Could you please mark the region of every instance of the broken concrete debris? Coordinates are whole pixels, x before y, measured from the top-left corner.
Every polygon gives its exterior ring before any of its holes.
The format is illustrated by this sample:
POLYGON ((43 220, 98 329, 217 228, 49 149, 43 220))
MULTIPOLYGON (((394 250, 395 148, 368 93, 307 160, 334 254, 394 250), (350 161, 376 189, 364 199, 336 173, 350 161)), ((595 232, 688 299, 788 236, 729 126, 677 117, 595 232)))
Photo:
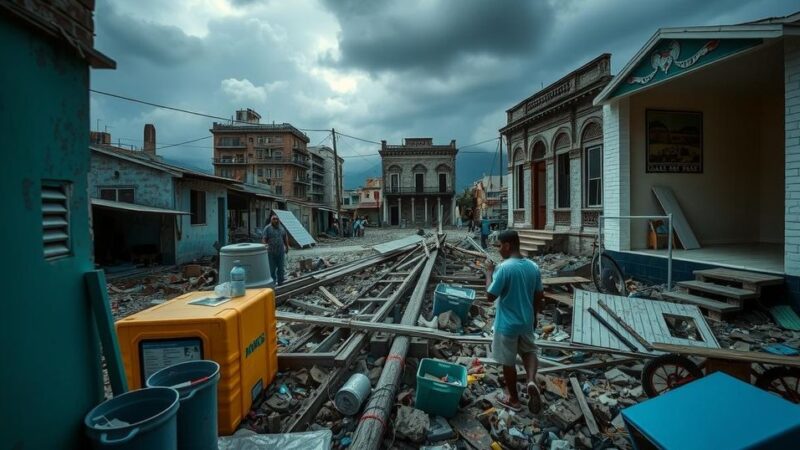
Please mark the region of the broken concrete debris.
POLYGON ((420 443, 424 442, 428 435, 430 428, 430 420, 427 413, 411 407, 405 406, 400 406, 397 411, 397 416, 394 423, 395 430, 400 438, 405 438, 414 443, 420 443))

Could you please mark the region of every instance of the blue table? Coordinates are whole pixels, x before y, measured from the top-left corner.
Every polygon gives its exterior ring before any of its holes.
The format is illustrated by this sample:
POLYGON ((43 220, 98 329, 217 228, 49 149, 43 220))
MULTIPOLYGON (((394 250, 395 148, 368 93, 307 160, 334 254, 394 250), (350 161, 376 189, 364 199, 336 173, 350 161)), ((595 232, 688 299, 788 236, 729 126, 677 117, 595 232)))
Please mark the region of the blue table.
POLYGON ((719 371, 622 411, 624 421, 637 450, 655 449, 684 450, 771 449, 800 449, 800 406, 720 372, 719 371))

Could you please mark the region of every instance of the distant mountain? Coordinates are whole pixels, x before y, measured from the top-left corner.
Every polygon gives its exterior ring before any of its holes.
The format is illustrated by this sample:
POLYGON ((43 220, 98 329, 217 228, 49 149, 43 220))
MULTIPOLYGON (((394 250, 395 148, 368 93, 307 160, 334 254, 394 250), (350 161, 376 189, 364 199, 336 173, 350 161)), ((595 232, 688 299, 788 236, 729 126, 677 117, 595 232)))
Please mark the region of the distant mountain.
MULTIPOLYGON (((497 175, 501 174, 499 167, 499 162, 496 152, 482 152, 470 149, 459 153, 456 160, 456 176, 457 192, 461 192, 466 188, 472 186, 473 183, 484 175, 488 175, 492 174, 497 175)), ((355 169, 348 170, 348 165, 344 164, 344 189, 354 189, 363 185, 365 178, 372 177, 379 177, 382 173, 379 165, 366 171, 355 169)), ((504 156, 503 166, 507 166, 507 161, 504 156)))

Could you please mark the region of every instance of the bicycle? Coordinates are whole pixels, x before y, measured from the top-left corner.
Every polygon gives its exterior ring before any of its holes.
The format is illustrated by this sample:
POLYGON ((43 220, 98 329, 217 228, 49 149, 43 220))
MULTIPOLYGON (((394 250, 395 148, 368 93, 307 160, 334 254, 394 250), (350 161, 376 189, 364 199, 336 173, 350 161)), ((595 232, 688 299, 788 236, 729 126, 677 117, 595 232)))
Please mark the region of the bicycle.
POLYGON ((627 286, 622 271, 619 266, 613 258, 603 251, 604 246, 602 237, 598 235, 595 239, 592 245, 593 251, 591 262, 591 277, 594 284, 599 292, 615 295, 627 296, 627 286))

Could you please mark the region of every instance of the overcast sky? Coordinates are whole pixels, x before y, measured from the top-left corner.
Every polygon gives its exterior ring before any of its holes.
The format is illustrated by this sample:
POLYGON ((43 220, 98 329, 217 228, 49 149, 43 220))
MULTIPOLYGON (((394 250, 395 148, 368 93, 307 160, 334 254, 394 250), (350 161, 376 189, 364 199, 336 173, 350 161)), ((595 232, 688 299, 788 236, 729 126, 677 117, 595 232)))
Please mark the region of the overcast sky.
MULTIPOLYGON (((405 137, 433 137, 437 144, 456 139, 459 147, 496 137, 505 120, 504 110, 601 53, 612 52, 612 73, 616 73, 659 27, 729 24, 788 14, 799 8, 796 0, 722 0, 657 2, 648 0, 385 0, 104 0, 96 2, 96 47, 118 62, 116 71, 93 70, 91 88, 228 118, 236 109, 250 107, 261 113, 263 122, 288 122, 301 129, 331 129, 368 140, 398 143, 405 137)), ((92 128, 108 129, 114 141, 141 147, 143 124, 155 123, 159 147, 208 136, 212 120, 91 94, 92 128)), ((379 167, 378 146, 342 137, 338 147, 345 160, 345 178, 361 178, 379 167)), ((200 168, 210 168, 212 142, 208 139, 158 151, 167 158, 200 168)), ((308 132, 312 144, 330 143, 326 133, 308 132)), ((463 151, 495 151, 493 143, 463 151)), ((348 179, 347 186, 361 184, 348 179)))

